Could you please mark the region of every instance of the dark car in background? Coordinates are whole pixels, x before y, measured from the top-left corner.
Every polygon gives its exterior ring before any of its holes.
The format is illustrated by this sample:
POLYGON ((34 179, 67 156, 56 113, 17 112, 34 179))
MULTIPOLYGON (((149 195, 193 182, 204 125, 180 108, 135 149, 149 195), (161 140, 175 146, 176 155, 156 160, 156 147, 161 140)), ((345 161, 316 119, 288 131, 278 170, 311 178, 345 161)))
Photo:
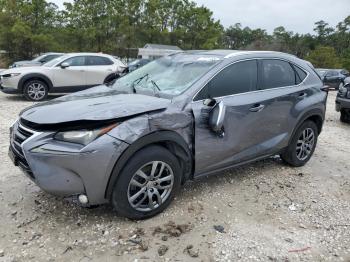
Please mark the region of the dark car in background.
POLYGON ((328 93, 323 91, 323 84, 311 64, 294 56, 277 52, 255 52, 224 50, 183 52, 160 58, 116 80, 112 86, 103 85, 30 107, 23 111, 11 128, 9 154, 14 164, 20 167, 30 179, 47 192, 64 197, 73 197, 84 205, 111 203, 121 215, 134 219, 145 219, 162 212, 170 203, 184 182, 220 172, 230 168, 279 154, 283 160, 291 166, 298 167, 305 165, 313 155, 324 120, 328 93))
POLYGON ((325 85, 326 85, 333 89, 338 90, 341 83, 343 83, 345 78, 350 76, 349 71, 348 71, 344 69, 323 69, 320 68, 316 69, 316 70, 318 74, 319 74, 325 85))
POLYGON ((150 62, 152 61, 148 59, 137 59, 133 61, 128 64, 128 72, 131 72, 149 63, 150 62))
POLYGON ((349 77, 345 79, 344 80, 344 84, 340 85, 336 100, 336 111, 341 113, 340 119, 341 121, 346 123, 350 123, 350 77, 349 77))
POLYGON ((20 61, 13 63, 10 67, 10 68, 25 67, 40 66, 50 61, 63 55, 63 53, 57 53, 51 52, 49 53, 45 53, 37 57, 32 60, 24 61, 20 61))

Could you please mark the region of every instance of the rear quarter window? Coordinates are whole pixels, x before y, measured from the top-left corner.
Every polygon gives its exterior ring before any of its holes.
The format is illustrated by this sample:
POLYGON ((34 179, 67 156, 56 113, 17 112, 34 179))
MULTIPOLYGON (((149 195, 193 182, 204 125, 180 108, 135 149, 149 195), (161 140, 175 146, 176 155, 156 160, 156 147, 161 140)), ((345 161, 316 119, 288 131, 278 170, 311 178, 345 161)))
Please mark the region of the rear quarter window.
POLYGON ((307 74, 304 70, 295 65, 292 65, 296 73, 296 84, 299 84, 304 81, 305 77, 306 79, 307 74))

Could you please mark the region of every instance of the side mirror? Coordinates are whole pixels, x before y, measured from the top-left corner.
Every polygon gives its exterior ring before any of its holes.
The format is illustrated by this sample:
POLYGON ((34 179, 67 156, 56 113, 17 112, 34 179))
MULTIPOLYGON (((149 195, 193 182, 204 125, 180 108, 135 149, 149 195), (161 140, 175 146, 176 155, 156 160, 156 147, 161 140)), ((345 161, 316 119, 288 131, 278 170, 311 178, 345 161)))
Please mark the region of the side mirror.
POLYGON ((218 103, 212 108, 212 109, 209 114, 209 126, 212 131, 216 133, 220 136, 223 136, 224 134, 224 123, 226 108, 223 102, 222 101, 218 103))
POLYGON ((60 65, 62 69, 68 68, 70 66, 69 63, 63 62, 65 63, 63 63, 60 65))

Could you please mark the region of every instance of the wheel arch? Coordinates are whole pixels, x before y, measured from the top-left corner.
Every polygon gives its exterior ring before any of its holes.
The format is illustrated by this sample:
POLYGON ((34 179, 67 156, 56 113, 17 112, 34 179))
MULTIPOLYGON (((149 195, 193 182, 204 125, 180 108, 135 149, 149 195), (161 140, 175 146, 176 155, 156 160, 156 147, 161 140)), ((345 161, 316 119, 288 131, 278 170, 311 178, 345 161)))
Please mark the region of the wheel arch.
POLYGON ((131 144, 122 154, 118 159, 115 164, 106 187, 105 196, 106 199, 110 199, 113 191, 114 186, 118 179, 120 173, 128 161, 135 153, 144 148, 151 145, 159 145, 164 147, 174 154, 179 161, 181 167, 184 172, 181 181, 183 183, 189 179, 191 179, 193 172, 193 156, 190 149, 184 139, 180 135, 173 131, 157 131, 146 135, 140 138, 131 144))
POLYGON ((22 89, 24 89, 25 83, 29 82, 27 81, 38 80, 42 81, 46 84, 47 84, 49 91, 53 86, 52 81, 46 76, 42 74, 38 73, 33 73, 25 75, 20 79, 18 86, 18 87, 21 92, 25 91, 22 89))
POLYGON ((325 115, 324 111, 320 109, 312 109, 303 114, 299 119, 296 126, 295 126, 291 136, 289 140, 289 144, 291 140, 294 137, 295 133, 298 129, 304 122, 309 120, 314 122, 316 125, 318 129, 318 133, 319 135, 322 131, 325 115))
POLYGON ((114 80, 118 78, 118 74, 116 73, 110 73, 110 74, 106 76, 103 82, 103 84, 107 84, 114 80))

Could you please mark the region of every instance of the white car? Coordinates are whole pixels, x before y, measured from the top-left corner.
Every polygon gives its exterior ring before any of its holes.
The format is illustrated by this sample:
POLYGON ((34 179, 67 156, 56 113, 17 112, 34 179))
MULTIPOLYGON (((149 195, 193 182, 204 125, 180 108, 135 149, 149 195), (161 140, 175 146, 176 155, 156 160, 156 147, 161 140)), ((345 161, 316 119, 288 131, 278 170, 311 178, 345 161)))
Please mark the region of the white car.
POLYGON ((31 67, 13 68, 0 72, 0 88, 2 92, 9 94, 23 94, 28 100, 35 101, 41 101, 45 99, 49 93, 65 93, 78 91, 102 84, 106 84, 114 80, 126 67, 121 61, 112 56, 98 53, 70 53, 55 59, 39 67, 31 67))

